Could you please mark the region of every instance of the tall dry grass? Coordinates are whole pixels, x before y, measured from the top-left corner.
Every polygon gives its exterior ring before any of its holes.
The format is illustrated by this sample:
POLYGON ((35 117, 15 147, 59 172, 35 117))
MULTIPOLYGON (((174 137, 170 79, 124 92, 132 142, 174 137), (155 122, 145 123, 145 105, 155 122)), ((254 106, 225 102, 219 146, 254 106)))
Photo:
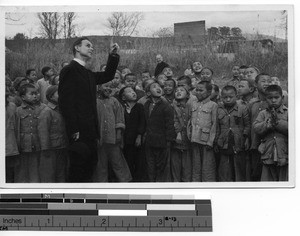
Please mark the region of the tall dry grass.
MULTIPOLYGON (((231 69, 233 65, 253 65, 259 68, 261 72, 265 72, 280 79, 284 88, 287 89, 288 75, 288 53, 286 44, 275 44, 275 49, 270 53, 264 55, 259 48, 248 45, 241 46, 236 53, 233 61, 230 61, 225 58, 219 58, 211 46, 204 46, 196 48, 187 48, 179 50, 169 39, 167 42, 163 40, 148 42, 144 41, 134 44, 134 50, 122 50, 120 53, 121 58, 120 65, 126 65, 135 73, 139 74, 146 69, 153 73, 156 65, 155 56, 159 53, 163 55, 165 61, 171 65, 176 76, 182 75, 185 69, 189 67, 193 61, 201 61, 203 65, 212 68, 214 72, 214 80, 221 85, 223 84, 222 78, 231 76, 231 69)), ((40 72, 44 66, 52 66, 59 74, 61 62, 70 61, 72 57, 70 49, 71 43, 66 41, 54 42, 45 41, 26 40, 20 50, 12 52, 6 53, 6 70, 12 78, 19 76, 24 76, 26 69, 33 68, 37 70, 39 77, 43 77, 40 72)), ((103 43, 93 42, 95 46, 95 54, 90 63, 91 70, 97 70, 100 66, 106 62, 108 52, 103 43)))

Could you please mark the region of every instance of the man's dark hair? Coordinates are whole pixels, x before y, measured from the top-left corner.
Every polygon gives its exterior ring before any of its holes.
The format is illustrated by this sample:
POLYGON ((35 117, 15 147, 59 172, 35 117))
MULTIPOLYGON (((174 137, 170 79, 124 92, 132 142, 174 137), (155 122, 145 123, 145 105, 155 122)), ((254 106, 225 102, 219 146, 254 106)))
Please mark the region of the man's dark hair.
POLYGON ((32 71, 37 71, 35 69, 31 68, 29 69, 27 69, 26 72, 26 76, 29 76, 32 71))
POLYGON ((221 93, 223 96, 224 91, 230 91, 230 90, 234 91, 235 95, 237 95, 237 91, 235 87, 231 85, 227 85, 222 89, 221 93))
POLYGON ((190 77, 188 76, 182 75, 184 76, 180 76, 177 80, 177 82, 182 81, 184 81, 185 80, 187 85, 190 86, 191 86, 192 82, 190 77))
POLYGON ((136 74, 132 73, 129 73, 125 75, 124 80, 125 81, 127 77, 132 76, 137 78, 136 74))
POLYGON ((27 83, 23 85, 19 88, 18 92, 19 90, 19 94, 21 97, 26 94, 27 90, 30 88, 34 88, 35 89, 36 88, 33 84, 29 83, 27 83))
POLYGON ((72 50, 74 57, 76 53, 76 51, 75 47, 79 45, 81 45, 81 44, 83 40, 87 40, 90 41, 88 37, 81 37, 77 39, 76 39, 72 46, 72 50))
POLYGON ((46 66, 42 68, 41 72, 43 75, 44 77, 46 72, 47 73, 51 68, 52 67, 46 66))
POLYGON ((197 83, 199 84, 197 85, 204 85, 207 91, 212 91, 212 84, 210 82, 206 81, 201 81, 197 83))
POLYGON ((260 77, 265 76, 267 76, 272 77, 268 74, 263 72, 259 74, 255 77, 255 83, 258 84, 260 77))
POLYGON ((278 85, 270 85, 266 88, 265 93, 267 94, 271 92, 278 92, 282 97, 283 93, 282 88, 278 85))
POLYGON ((214 74, 213 70, 211 68, 207 67, 203 67, 200 72, 200 73, 205 69, 207 69, 211 71, 212 75, 214 74))
POLYGON ((250 68, 246 65, 242 65, 238 68, 241 69, 245 69, 250 68))

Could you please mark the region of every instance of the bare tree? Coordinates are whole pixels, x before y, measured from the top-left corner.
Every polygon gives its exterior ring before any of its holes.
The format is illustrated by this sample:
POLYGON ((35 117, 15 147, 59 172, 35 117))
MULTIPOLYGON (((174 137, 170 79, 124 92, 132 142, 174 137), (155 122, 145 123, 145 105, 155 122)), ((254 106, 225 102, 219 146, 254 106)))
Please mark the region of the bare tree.
POLYGON ((76 29, 77 25, 74 22, 74 21, 77 17, 76 13, 72 12, 64 12, 63 15, 63 36, 65 39, 70 38, 76 36, 76 29))
POLYGON ((37 15, 40 21, 40 32, 41 36, 46 38, 49 39, 56 39, 58 38, 60 34, 62 29, 61 26, 61 21, 62 17, 61 14, 60 14, 56 12, 44 12, 40 13, 37 13, 37 15))
POLYGON ((139 12, 125 13, 127 12, 114 12, 108 19, 107 17, 107 22, 106 27, 112 30, 112 34, 115 36, 130 36, 137 32, 137 27, 139 24, 144 18, 144 17, 143 13, 139 12))
POLYGON ((172 27, 162 27, 164 28, 160 28, 151 35, 154 37, 164 38, 167 37, 173 37, 174 35, 174 28, 172 27))

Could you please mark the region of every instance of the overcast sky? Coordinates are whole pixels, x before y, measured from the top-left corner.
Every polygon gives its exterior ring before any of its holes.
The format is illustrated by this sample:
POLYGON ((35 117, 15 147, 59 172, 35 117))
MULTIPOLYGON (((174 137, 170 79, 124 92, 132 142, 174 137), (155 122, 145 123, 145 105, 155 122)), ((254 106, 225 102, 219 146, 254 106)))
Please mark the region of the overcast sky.
MULTIPOLYGON (((151 12, 147 11, 143 12, 144 16, 144 20, 140 24, 138 30, 138 36, 151 36, 157 29, 165 27, 173 27, 173 23, 206 20, 206 28, 213 26, 217 27, 219 26, 240 27, 244 33, 257 33, 269 35, 284 38, 285 36, 285 31, 282 26, 282 18, 281 11, 275 10, 277 11, 188 11, 180 12, 176 11, 162 12, 151 12)), ((78 12, 77 15, 76 23, 79 27, 81 35, 107 35, 112 34, 105 25, 107 19, 111 14, 111 12, 78 12)), ((6 21, 6 29, 5 33, 6 37, 12 37, 18 33, 23 33, 28 36, 31 37, 39 36, 39 22, 35 12, 29 13, 14 13, 11 15, 15 18, 21 18, 21 20, 17 22, 6 21)))

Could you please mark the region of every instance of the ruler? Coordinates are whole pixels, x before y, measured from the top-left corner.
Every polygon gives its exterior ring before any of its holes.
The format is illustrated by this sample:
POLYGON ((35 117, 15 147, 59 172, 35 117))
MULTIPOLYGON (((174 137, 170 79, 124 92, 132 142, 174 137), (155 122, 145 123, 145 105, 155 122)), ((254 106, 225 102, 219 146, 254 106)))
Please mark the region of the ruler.
POLYGON ((155 231, 162 232, 166 231, 183 232, 212 232, 212 216, 211 201, 207 199, 194 199, 193 196, 159 195, 139 195, 105 194, 67 194, 56 193, 52 194, 0 194, 0 230, 66 231, 155 231))

